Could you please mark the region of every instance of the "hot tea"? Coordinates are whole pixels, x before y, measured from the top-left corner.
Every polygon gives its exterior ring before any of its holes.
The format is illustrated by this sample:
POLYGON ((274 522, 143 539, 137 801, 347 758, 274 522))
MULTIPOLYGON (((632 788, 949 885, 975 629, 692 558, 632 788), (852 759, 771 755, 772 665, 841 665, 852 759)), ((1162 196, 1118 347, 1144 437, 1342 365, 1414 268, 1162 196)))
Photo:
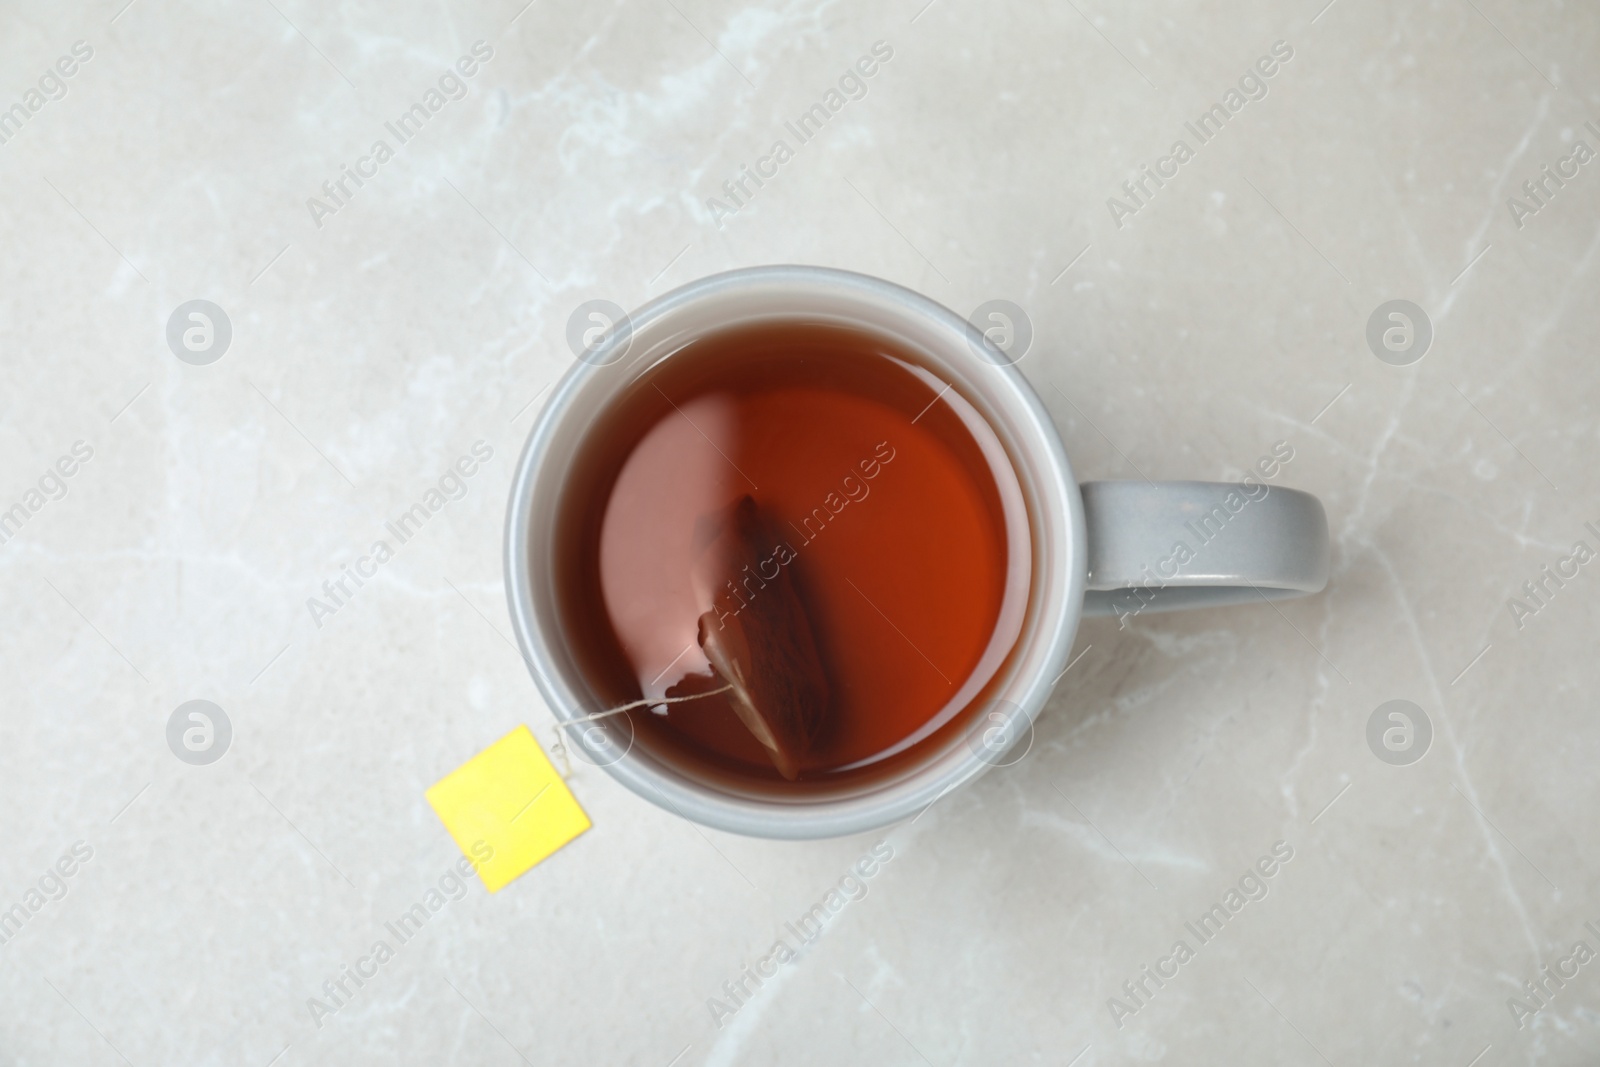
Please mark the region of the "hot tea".
POLYGON ((646 705, 626 711, 637 747, 730 785, 782 790, 826 781, 844 784, 891 770, 965 719, 998 677, 1022 629, 1032 553, 1015 473, 995 433, 960 393, 893 337, 821 323, 784 321, 724 330, 692 341, 640 375, 592 425, 567 480, 556 528, 556 590, 568 643, 596 695, 592 712, 638 700, 646 705))

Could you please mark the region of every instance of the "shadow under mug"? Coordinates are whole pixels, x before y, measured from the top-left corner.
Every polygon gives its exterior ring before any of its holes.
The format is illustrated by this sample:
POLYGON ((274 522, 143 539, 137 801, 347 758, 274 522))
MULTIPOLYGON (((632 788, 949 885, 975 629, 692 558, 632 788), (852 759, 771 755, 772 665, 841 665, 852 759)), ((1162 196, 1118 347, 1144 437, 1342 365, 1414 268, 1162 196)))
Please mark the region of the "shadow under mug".
POLYGON ((782 839, 825 838, 870 830, 904 819, 1009 758, 1005 753, 1030 730, 1066 663, 1082 615, 1122 615, 1277 599, 1319 592, 1328 580, 1328 533, 1324 510, 1315 496, 1248 478, 1245 483, 1109 481, 1077 484, 1052 419, 1026 380, 974 325, 922 294, 870 276, 826 268, 770 265, 706 277, 662 296, 610 326, 559 382, 530 432, 512 483, 505 533, 504 564, 509 607, 521 652, 573 750, 641 796, 687 819, 736 833, 782 839), (826 322, 896 337, 985 417, 1006 449, 1024 494, 1033 558, 1026 618, 1008 665, 989 688, 985 714, 902 773, 848 791, 763 797, 702 780, 632 744, 631 734, 580 718, 600 706, 566 641, 554 591, 554 526, 564 482, 587 431, 611 400, 653 365, 699 336, 731 327, 783 321, 826 322), (1174 547, 1194 543, 1199 533, 1205 548, 1186 559, 1174 547))

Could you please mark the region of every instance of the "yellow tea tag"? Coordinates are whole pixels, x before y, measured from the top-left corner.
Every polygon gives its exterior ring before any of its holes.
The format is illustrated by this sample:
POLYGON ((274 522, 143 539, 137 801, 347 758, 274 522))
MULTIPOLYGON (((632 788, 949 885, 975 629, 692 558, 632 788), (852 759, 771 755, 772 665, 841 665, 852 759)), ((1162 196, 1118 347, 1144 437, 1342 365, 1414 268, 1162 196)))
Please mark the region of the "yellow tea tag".
POLYGON ((497 891, 591 827, 591 823, 525 724, 507 734, 435 784, 426 793, 427 799, 462 852, 478 863, 478 874, 489 892, 497 891), (485 844, 491 850, 487 859, 482 859, 485 844))

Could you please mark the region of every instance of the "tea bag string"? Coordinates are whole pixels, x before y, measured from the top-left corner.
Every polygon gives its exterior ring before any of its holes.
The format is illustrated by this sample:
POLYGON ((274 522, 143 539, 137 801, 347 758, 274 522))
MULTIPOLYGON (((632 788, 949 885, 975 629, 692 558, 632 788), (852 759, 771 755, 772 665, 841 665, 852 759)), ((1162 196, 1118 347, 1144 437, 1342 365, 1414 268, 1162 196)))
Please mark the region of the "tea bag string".
POLYGON ((708 697, 729 691, 734 688, 731 683, 706 692, 674 697, 648 698, 638 700, 599 712, 564 721, 561 725, 593 721, 641 707, 691 701, 708 697))

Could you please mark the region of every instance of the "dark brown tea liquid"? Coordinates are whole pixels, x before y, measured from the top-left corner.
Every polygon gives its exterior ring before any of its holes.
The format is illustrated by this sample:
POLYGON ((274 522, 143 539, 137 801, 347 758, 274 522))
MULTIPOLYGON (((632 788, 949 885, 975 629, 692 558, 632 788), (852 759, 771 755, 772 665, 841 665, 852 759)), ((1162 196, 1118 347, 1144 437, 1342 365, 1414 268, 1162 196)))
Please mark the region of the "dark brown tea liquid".
POLYGON ((827 780, 842 784, 904 764, 928 740, 958 727, 1002 668, 1021 630, 1031 555, 1015 475, 992 432, 965 400, 891 339, 834 326, 793 322, 732 329, 702 338, 664 359, 621 394, 591 430, 567 484, 557 531, 558 597, 570 644, 596 695, 595 707, 708 691, 722 686, 697 638, 697 622, 706 611, 735 612, 759 599, 781 569, 804 608, 826 680, 826 706, 816 711, 819 730, 792 786, 723 694, 628 712, 637 744, 664 760, 737 785, 786 789, 827 780), (751 567, 707 580, 702 560, 710 530, 747 496, 759 506, 766 532, 751 567))

